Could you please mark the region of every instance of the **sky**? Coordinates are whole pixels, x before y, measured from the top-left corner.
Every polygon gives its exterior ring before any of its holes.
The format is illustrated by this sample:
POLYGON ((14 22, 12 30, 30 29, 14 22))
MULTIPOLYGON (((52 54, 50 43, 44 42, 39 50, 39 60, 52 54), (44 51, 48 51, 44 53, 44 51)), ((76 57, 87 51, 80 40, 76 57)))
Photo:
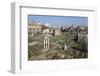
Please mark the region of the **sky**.
POLYGON ((62 26, 66 25, 70 25, 68 24, 73 25, 71 24, 76 25, 88 25, 88 17, 84 17, 74 16, 54 16, 40 15, 28 15, 28 19, 29 23, 35 22, 46 23, 50 23, 51 26, 56 25, 62 26))

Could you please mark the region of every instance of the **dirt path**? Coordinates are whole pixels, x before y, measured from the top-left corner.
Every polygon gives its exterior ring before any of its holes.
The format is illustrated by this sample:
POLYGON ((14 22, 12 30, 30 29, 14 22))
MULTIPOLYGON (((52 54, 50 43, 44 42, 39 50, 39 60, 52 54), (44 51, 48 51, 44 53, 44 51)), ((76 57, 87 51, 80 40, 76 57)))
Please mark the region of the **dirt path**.
POLYGON ((46 55, 40 54, 42 55, 33 56, 28 60, 44 60, 48 59, 44 56, 46 55))

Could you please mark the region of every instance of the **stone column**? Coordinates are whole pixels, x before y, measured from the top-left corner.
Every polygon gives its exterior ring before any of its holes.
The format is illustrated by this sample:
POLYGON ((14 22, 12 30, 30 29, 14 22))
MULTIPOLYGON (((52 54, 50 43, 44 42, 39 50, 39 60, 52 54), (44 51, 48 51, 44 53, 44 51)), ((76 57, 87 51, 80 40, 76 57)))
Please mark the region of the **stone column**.
POLYGON ((45 37, 44 39, 44 51, 45 49, 45 37))
POLYGON ((46 45, 48 45, 47 49, 49 49, 49 36, 48 38, 48 42, 47 40, 48 44, 46 45))
POLYGON ((48 50, 49 48, 49 37, 44 37, 44 51, 48 50))

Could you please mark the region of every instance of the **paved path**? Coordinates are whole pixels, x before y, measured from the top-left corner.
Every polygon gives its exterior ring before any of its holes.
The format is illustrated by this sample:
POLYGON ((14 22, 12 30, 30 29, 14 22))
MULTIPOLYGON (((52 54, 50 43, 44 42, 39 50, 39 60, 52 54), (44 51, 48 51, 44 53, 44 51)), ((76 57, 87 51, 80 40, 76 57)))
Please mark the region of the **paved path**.
POLYGON ((37 44, 39 42, 31 42, 27 45, 31 46, 37 44))

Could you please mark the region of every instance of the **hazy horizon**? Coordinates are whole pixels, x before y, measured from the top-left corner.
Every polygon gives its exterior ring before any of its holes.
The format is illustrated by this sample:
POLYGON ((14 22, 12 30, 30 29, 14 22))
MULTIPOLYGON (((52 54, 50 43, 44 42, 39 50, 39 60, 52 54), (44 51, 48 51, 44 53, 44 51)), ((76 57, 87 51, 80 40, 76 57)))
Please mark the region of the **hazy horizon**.
POLYGON ((88 17, 84 17, 74 16, 55 16, 41 15, 28 15, 28 23, 31 24, 35 22, 36 23, 41 22, 39 23, 44 23, 44 24, 48 23, 52 26, 50 27, 54 26, 58 26, 71 25, 78 25, 82 26, 83 25, 87 26, 88 24, 88 17))

